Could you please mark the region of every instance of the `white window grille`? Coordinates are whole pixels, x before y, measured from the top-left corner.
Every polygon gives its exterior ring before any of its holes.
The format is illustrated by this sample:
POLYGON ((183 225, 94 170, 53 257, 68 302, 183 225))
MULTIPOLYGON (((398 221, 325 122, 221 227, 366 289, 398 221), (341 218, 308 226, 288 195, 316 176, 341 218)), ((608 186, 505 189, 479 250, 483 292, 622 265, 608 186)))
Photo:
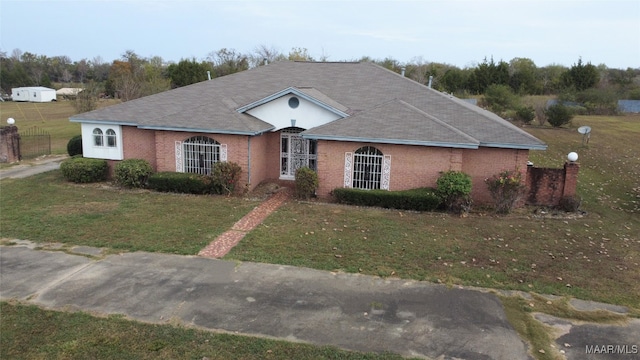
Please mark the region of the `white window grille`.
POLYGON ((106 138, 107 146, 110 147, 115 147, 117 146, 116 133, 113 129, 108 129, 106 132, 106 138))
POLYGON ((281 146, 280 179, 294 179, 296 171, 302 167, 308 167, 315 171, 317 170, 317 141, 304 139, 300 134, 305 129, 292 127, 281 130, 281 146))
POLYGON ((96 146, 100 146, 100 147, 104 146, 103 132, 100 128, 96 128, 93 130, 93 134, 94 144, 96 146))
POLYGON ((370 190, 375 189, 381 189, 381 184, 383 159, 384 157, 381 151, 374 147, 366 146, 355 151, 353 158, 353 162, 352 166, 353 170, 352 185, 353 188, 370 190))
POLYGON ((193 173, 205 175, 211 174, 214 164, 220 161, 220 144, 211 138, 203 136, 196 136, 186 140, 182 143, 183 147, 182 156, 184 172, 189 173, 193 173))

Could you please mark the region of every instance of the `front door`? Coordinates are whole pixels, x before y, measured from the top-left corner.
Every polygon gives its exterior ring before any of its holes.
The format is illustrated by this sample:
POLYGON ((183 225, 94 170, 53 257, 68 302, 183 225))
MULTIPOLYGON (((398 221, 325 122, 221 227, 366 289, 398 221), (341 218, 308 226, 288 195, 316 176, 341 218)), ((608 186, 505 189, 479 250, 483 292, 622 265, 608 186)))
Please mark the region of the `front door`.
POLYGON ((294 180, 296 171, 302 167, 308 167, 316 171, 316 141, 304 139, 299 133, 305 129, 298 128, 288 128, 281 131, 280 175, 280 179, 289 180, 294 180))

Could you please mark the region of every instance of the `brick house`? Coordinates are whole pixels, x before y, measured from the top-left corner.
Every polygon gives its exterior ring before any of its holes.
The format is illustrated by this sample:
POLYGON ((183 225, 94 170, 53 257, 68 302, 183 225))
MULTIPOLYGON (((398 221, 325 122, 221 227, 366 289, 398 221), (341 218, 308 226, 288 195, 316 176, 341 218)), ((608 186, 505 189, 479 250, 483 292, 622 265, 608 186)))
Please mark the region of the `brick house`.
POLYGON ((132 158, 146 159, 158 171, 173 171, 207 174, 218 161, 237 162, 243 169, 241 182, 251 189, 265 181, 293 182, 296 169, 306 165, 318 172, 320 185, 317 195, 326 197, 336 187, 398 190, 435 185, 441 171, 459 170, 471 175, 475 202, 484 203, 490 199, 483 179, 507 169, 518 169, 526 173, 529 150, 546 150, 543 142, 494 114, 449 95, 432 89, 372 63, 328 62, 290 62, 286 60, 74 116, 69 121, 81 123, 84 156, 115 161, 132 158))

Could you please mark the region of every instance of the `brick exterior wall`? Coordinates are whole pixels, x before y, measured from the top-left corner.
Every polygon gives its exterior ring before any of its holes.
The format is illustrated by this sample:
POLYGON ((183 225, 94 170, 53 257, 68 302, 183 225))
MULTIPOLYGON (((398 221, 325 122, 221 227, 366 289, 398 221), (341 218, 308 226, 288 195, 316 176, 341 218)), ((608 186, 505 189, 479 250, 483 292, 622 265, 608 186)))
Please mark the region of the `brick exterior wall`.
POLYGON ((242 169, 240 184, 246 184, 248 177, 247 171, 248 165, 248 136, 221 134, 209 134, 171 131, 157 131, 155 137, 155 143, 157 171, 176 171, 175 141, 184 141, 194 136, 207 136, 221 144, 227 144, 227 161, 237 163, 242 169))
POLYGON ((420 187, 434 187, 441 172, 451 170, 462 171, 472 176, 472 196, 477 204, 486 204, 491 202, 491 197, 483 180, 506 169, 520 169, 525 172, 528 159, 528 150, 484 148, 476 149, 460 149, 420 146, 328 141, 318 141, 318 169, 320 186, 317 193, 322 197, 327 197, 331 191, 335 188, 344 186, 344 172, 345 152, 354 152, 362 146, 374 146, 385 155, 391 155, 391 169, 389 190, 402 190, 420 187))
MULTIPOLYGON (((123 153, 124 159, 143 159, 149 162, 155 170, 157 166, 156 157, 155 139, 156 131, 154 130, 145 130, 130 126, 123 126, 122 131, 123 153)), ((114 165, 117 162, 113 162, 114 165)))
POLYGON ((251 190, 262 182, 267 181, 277 182, 279 177, 280 145, 280 132, 271 132, 252 137, 251 140, 251 182, 248 189, 251 190))
POLYGON ((528 150, 489 148, 481 148, 477 149, 467 149, 463 150, 463 162, 462 171, 468 174, 472 177, 472 197, 475 204, 483 205, 492 204, 493 200, 487 186, 484 181, 488 178, 501 172, 507 170, 520 170, 524 179, 527 172, 528 150))
MULTIPOLYGON (((434 187, 441 172, 450 170, 463 171, 472 177, 472 195, 475 204, 490 204, 492 200, 484 180, 505 170, 520 169, 525 177, 530 191, 527 198, 527 204, 557 205, 562 197, 575 195, 579 165, 572 163, 567 164, 564 169, 540 169, 527 166, 528 150, 488 148, 472 149, 459 149, 436 147, 348 142, 320 140, 317 144, 318 160, 319 188, 317 194, 321 197, 329 197, 332 190, 344 186, 345 152, 354 152, 362 146, 374 146, 384 154, 391 156, 391 168, 389 190, 402 190, 420 187, 434 187)), ((271 132, 256 136, 252 136, 249 145, 249 136, 214 134, 206 135, 222 144, 227 144, 227 161, 239 163, 243 170, 240 182, 250 191, 263 181, 278 181, 279 175, 280 147, 280 132, 271 132), (249 147, 251 154, 251 161, 249 170, 249 147), (251 176, 249 184, 249 171, 251 176)), ((183 141, 193 136, 201 136, 207 134, 169 131, 146 130, 133 127, 123 127, 124 158, 141 158, 149 161, 156 171, 176 171, 175 141, 183 141)), ((110 162, 110 168, 117 162, 110 162)))
MULTIPOLYGON (((134 158, 145 159, 151 164, 155 171, 176 171, 175 141, 184 141, 193 136, 207 136, 221 144, 227 144, 227 161, 238 163, 242 169, 239 190, 246 188, 250 191, 263 181, 268 180, 277 180, 279 173, 279 133, 269 133, 251 137, 251 144, 249 144, 249 136, 221 134, 209 134, 171 131, 149 130, 124 126, 122 130, 124 159, 134 158), (251 179, 249 184, 249 160, 248 156, 249 146, 251 150, 251 166, 250 173, 251 179)), ((110 174, 113 174, 113 168, 118 161, 110 161, 110 174)))

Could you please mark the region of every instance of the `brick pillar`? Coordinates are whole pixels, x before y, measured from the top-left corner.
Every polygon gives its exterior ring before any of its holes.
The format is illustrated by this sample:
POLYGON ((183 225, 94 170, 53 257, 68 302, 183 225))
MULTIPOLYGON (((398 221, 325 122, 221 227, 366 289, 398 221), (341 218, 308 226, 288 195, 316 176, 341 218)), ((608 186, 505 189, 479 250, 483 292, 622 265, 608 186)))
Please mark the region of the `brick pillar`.
POLYGON ((578 174, 579 170, 579 164, 574 162, 567 162, 564 166, 564 170, 565 174, 564 178, 563 197, 574 196, 576 195, 577 183, 578 174))
POLYGON ((20 136, 18 133, 18 128, 14 124, 9 126, 1 127, 0 130, 0 162, 7 163, 13 163, 21 160, 20 145, 20 136))

